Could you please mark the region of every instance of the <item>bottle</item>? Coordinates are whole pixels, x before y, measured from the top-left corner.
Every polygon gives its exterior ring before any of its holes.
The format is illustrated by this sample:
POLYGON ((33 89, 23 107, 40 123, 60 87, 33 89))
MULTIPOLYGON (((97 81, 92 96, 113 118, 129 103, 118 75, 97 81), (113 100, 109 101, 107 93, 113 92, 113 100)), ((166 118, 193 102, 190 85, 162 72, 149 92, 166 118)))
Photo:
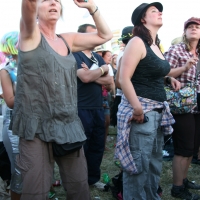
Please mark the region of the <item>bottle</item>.
POLYGON ((105 184, 109 183, 110 181, 110 179, 107 173, 104 173, 103 176, 103 180, 105 184))

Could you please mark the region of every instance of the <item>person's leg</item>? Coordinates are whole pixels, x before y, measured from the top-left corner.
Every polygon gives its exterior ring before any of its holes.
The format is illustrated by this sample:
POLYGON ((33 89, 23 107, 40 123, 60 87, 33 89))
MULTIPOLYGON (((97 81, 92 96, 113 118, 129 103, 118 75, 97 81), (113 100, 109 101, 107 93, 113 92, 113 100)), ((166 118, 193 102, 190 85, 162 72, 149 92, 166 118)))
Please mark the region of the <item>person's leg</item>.
POLYGON ((17 166, 16 162, 16 158, 18 154, 19 153, 13 153, 14 167, 14 172, 12 172, 11 182, 10 186, 11 194, 11 200, 20 200, 22 189, 22 179, 21 172, 17 166))
MULTIPOLYGON (((147 198, 145 188, 145 184, 147 184, 148 180, 149 167, 151 158, 152 157, 152 153, 157 135, 157 129, 159 125, 159 121, 158 123, 157 118, 158 113, 154 111, 146 113, 147 117, 148 115, 149 121, 147 122, 142 124, 138 124, 134 122, 132 122, 129 139, 130 150, 136 165, 137 166, 138 174, 135 174, 131 175, 125 171, 123 173, 123 199, 126 200, 146 200, 147 198)), ((156 188, 158 186, 158 182, 156 186, 156 188)), ((153 199, 153 196, 152 198, 149 199, 153 199)), ((157 179, 156 182, 158 181, 157 179)), ((158 198, 159 200, 159 195, 158 198)))
POLYGON ((194 115, 195 121, 195 136, 194 143, 195 141, 194 146, 194 155, 197 154, 198 154, 198 159, 200 159, 200 124, 199 126, 200 122, 200 114, 196 114, 194 115))
MULTIPOLYGON (((108 98, 104 98, 103 103, 104 112, 105 118, 105 126, 104 141, 104 145, 107 145, 106 144, 106 140, 109 133, 110 118, 110 108, 108 100, 108 98)), ((109 150, 106 146, 105 147, 105 150, 109 150)))
POLYGON ((105 114, 105 137, 104 142, 105 146, 105 150, 110 150, 106 147, 106 143, 107 137, 109 134, 109 130, 110 120, 110 116, 108 108, 107 110, 107 114, 103 113, 105 114))
MULTIPOLYGON (((163 156, 162 154, 163 144, 164 136, 163 138, 163 133, 161 129, 161 127, 160 126, 157 130, 157 134, 154 140, 154 141, 151 158, 150 159, 148 175, 147 180, 144 187, 145 189, 147 199, 152 199, 157 200, 155 199, 160 199, 160 197, 157 192, 159 186, 160 176, 162 168, 162 160, 163 156)), ((156 119, 158 122, 158 124, 160 124, 161 114, 157 113, 156 115, 156 119)))
POLYGON ((0 141, 0 175, 1 179, 7 183, 8 186, 10 184, 11 176, 11 169, 10 162, 7 152, 3 143, 3 141, 0 141))
POLYGON ((87 156, 89 149, 90 145, 90 141, 92 137, 92 132, 94 127, 93 122, 93 115, 91 110, 82 109, 78 109, 78 113, 79 117, 80 118, 84 128, 86 137, 87 137, 87 139, 84 145, 84 152, 87 160, 87 156))
POLYGON ((86 157, 88 168, 88 181, 89 185, 91 185, 99 181, 100 177, 100 167, 102 160, 104 148, 104 139, 105 129, 104 124, 105 120, 103 110, 79 110, 79 116, 81 120, 84 127, 85 133, 87 137, 87 140, 84 146, 85 157, 86 157))
POLYGON ((195 122, 192 114, 184 114, 182 115, 175 115, 174 117, 176 122, 173 126, 174 130, 173 135, 174 152, 174 156, 172 165, 173 175, 173 184, 177 186, 179 186, 183 185, 183 179, 187 177, 188 170, 192 155, 193 155, 194 142, 195 122))
POLYGON ((18 194, 14 192, 11 190, 11 200, 20 200, 21 194, 18 194))
MULTIPOLYGON (((194 114, 193 116, 195 124, 194 141, 193 139, 194 144, 193 151, 193 155, 197 155, 198 150, 199 152, 200 138, 200 125, 199 127, 200 121, 200 114, 194 114)), ((186 188, 187 187, 189 189, 195 189, 199 190, 200 189, 200 185, 197 184, 192 182, 187 179, 187 173, 185 172, 184 176, 184 180, 183 182, 186 188)), ((189 169, 189 164, 190 166, 192 159, 192 155, 189 159, 188 163, 188 167, 189 169)))
POLYGON ((22 174, 23 185, 21 199, 19 200, 48 200, 48 193, 51 186, 53 170, 53 166, 54 162, 50 162, 48 143, 44 142, 37 138, 34 138, 34 140, 28 141, 22 138, 20 138, 19 147, 20 152, 18 157, 17 158, 17 165, 20 170, 22 174))
POLYGON ((198 157, 197 158, 199 162, 200 159, 200 146, 198 152, 198 157))
POLYGON ((188 170, 194 151, 195 129, 195 122, 194 115, 189 113, 188 114, 176 115, 174 115, 175 120, 176 122, 173 126, 174 130, 173 135, 174 153, 174 157, 172 165, 173 175, 173 185, 171 191, 171 196, 186 199, 199 199, 198 195, 190 193, 188 189, 192 183, 188 181, 187 176, 188 170))
MULTIPOLYGON (((89 162, 88 168, 89 179, 89 183, 90 185, 96 183, 100 180, 101 176, 101 171, 100 167, 102 162, 105 145, 104 146, 105 132, 105 128, 104 124, 105 120, 105 117, 103 109, 99 109, 101 110, 95 110, 94 120, 94 124, 93 137, 92 141, 90 145, 90 149, 92 153, 90 153, 89 158, 90 156, 89 162), (98 181, 97 178, 97 174, 98 176, 98 181), (96 179, 92 178, 95 177, 96 177, 96 179), (93 166, 91 167, 89 167, 89 166, 93 166)), ((104 189, 105 184, 103 184, 100 182, 99 181, 99 185, 94 185, 100 189, 104 189)))
POLYGON ((10 188, 11 196, 11 200, 20 200, 21 192, 22 188, 22 184, 21 173, 18 171, 17 173, 16 170, 15 163, 17 153, 18 155, 19 149, 18 151, 19 140, 18 136, 12 134, 12 131, 10 130, 9 129, 10 120, 4 120, 3 129, 3 141, 7 152, 10 160, 11 166, 11 181, 10 188))
POLYGON ((111 119, 110 123, 112 126, 116 126, 117 124, 117 117, 118 107, 121 101, 121 96, 116 96, 114 100, 112 109, 110 111, 110 121, 111 119))
POLYGON ((173 179, 173 185, 178 186, 182 186, 183 184, 183 179, 187 177, 188 167, 189 167, 188 164, 190 160, 190 157, 185 157, 177 155, 174 155, 173 161, 172 163, 173 179))
POLYGON ((8 127, 10 123, 10 120, 4 120, 3 128, 2 133, 3 143, 8 155, 11 165, 11 175, 13 171, 14 173, 14 167, 13 152, 12 145, 9 137, 8 130, 9 132, 8 127))
POLYGON ((67 191, 66 198, 70 200, 89 200, 91 199, 90 195, 88 182, 87 167, 86 159, 85 158, 83 148, 81 149, 68 155, 60 157, 55 157, 55 159, 59 167, 59 171, 61 176, 63 186, 66 191, 67 191))

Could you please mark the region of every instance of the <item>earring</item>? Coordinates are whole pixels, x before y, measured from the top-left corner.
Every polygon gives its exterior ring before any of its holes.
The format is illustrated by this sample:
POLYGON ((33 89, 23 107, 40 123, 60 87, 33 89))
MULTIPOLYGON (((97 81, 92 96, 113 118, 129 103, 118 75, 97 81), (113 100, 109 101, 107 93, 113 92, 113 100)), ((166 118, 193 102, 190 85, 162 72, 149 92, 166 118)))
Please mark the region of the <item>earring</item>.
POLYGON ((37 15, 36 21, 37 25, 39 22, 38 21, 38 17, 37 15))

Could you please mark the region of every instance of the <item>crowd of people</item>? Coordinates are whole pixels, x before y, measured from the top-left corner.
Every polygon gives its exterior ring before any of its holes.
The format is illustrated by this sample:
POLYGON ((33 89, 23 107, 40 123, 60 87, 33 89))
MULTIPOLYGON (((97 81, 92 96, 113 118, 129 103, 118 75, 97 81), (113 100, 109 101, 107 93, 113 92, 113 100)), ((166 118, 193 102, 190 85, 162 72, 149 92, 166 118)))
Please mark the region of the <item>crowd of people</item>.
POLYGON ((123 48, 117 54, 107 49, 103 49, 95 51, 95 47, 103 44, 112 39, 112 33, 93 0, 73 0, 77 6, 88 10, 95 24, 83 24, 77 27, 77 33, 68 33, 56 34, 56 28, 57 22, 64 12, 61 0, 44 1, 40 0, 22 0, 20 27, 20 32, 13 31, 5 34, 0 41, 0 79, 1 83, 0 92, 0 97, 4 100, 2 137, 0 141, 1 154, 0 175, 5 184, 5 188, 10 187, 4 194, 9 193, 12 200, 43 200, 48 199, 54 173, 54 164, 57 163, 62 183, 68 200, 91 200, 90 185, 104 191, 106 185, 101 180, 101 167, 104 151, 111 150, 105 145, 108 138, 110 125, 117 126, 117 137, 114 157, 120 162, 123 173, 123 200, 156 200, 160 198, 158 190, 162 169, 163 145, 164 135, 172 134, 174 149, 174 156, 172 165, 173 177, 171 196, 181 199, 194 200, 200 199, 199 194, 191 193, 190 189, 200 189, 200 185, 190 181, 188 177, 188 169, 194 155, 198 154, 200 143, 200 100, 200 60, 200 18, 190 17, 183 25, 183 35, 173 40, 170 48, 164 53, 158 35, 158 30, 163 26, 162 17, 163 6, 160 2, 148 3, 143 3, 134 9, 131 18, 133 26, 127 26, 122 29, 121 39, 123 48), (169 85, 174 91, 178 91, 189 83, 195 83, 197 103, 190 112, 179 114, 171 113, 170 106, 167 102, 165 86, 169 85))

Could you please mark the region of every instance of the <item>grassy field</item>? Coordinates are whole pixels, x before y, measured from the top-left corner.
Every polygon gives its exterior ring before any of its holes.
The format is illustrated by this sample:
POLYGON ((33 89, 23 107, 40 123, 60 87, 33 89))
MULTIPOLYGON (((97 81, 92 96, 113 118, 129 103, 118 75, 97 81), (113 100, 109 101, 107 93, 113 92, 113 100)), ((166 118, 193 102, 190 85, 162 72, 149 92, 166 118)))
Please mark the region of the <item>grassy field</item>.
MULTIPOLYGON (((110 151, 105 151, 101 167, 102 173, 107 173, 111 179, 112 178, 120 172, 119 166, 118 168, 114 163, 114 147, 116 139, 116 129, 111 127, 109 131, 110 131, 110 135, 113 137, 113 141, 108 142, 106 146, 110 148, 110 151)), ((170 161, 163 161, 163 167, 160 184, 163 190, 162 199, 163 200, 173 200, 176 198, 171 198, 170 191, 172 183, 172 162, 170 161)), ((116 199, 112 197, 112 194, 110 190, 107 192, 100 191, 94 188, 95 187, 90 187, 91 195, 93 200, 96 198, 94 197, 100 197, 101 200, 114 200, 116 199)), ((189 171, 188 177, 190 180, 194 180, 198 183, 200 183, 200 165, 195 164, 191 164, 189 171)), ((62 187, 61 185, 60 187, 56 187, 54 188, 56 192, 56 197, 60 200, 65 200, 65 192, 62 187)), ((56 178, 59 179, 59 174, 57 166, 56 169, 56 178)), ((197 193, 200 195, 200 191, 194 191, 197 193)), ((103 177, 102 180, 103 182, 103 177)))

